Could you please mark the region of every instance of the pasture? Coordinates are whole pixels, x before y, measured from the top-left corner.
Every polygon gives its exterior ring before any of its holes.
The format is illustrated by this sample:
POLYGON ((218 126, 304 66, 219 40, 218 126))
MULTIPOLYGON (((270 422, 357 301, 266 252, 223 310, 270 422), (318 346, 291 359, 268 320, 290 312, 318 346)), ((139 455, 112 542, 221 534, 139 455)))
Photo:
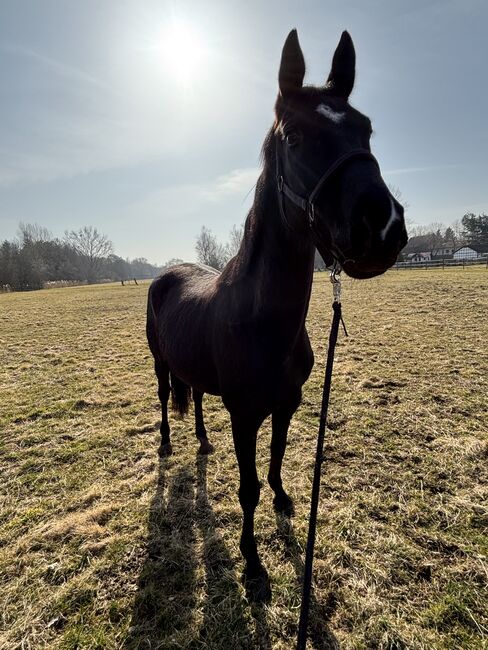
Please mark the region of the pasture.
MULTIPOLYGON (((240 580, 242 561, 238 546, 242 516, 237 497, 238 476, 227 414, 217 398, 205 396, 204 407, 209 438, 217 450, 211 457, 197 457, 192 418, 171 421, 174 456, 157 460, 159 409, 152 363, 145 339, 145 303, 148 285, 102 285, 0 295, 0 501, 0 649, 93 648, 289 649, 295 644, 325 350, 331 315, 331 292, 327 274, 316 274, 308 321, 316 364, 291 427, 283 474, 284 484, 295 501, 296 516, 290 521, 273 513, 271 491, 266 482, 270 429, 266 422, 258 438, 258 470, 263 486, 255 520, 260 554, 269 572, 274 596, 270 605, 248 604, 240 580)), ((359 282, 343 279, 344 316, 350 337, 339 336, 330 408, 331 426, 327 435, 314 569, 315 587, 311 613, 310 648, 477 649, 488 647, 487 551, 488 501, 488 271, 482 267, 407 272, 391 271, 376 280, 359 282)))

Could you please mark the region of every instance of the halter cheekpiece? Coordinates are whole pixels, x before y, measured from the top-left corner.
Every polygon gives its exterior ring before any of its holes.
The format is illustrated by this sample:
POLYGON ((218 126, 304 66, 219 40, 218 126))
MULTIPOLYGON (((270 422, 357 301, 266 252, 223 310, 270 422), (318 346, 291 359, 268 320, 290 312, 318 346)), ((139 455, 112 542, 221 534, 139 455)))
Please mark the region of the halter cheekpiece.
POLYGON ((303 197, 293 191, 287 184, 284 179, 283 175, 280 171, 280 163, 278 153, 276 153, 276 163, 277 185, 280 197, 279 203, 282 216, 286 219, 284 212, 284 207, 282 201, 282 195, 284 195, 295 205, 308 214, 310 228, 313 228, 316 210, 314 202, 326 181, 341 167, 347 162, 353 159, 363 158, 372 161, 379 169, 379 164, 373 154, 366 149, 354 149, 342 155, 331 164, 318 181, 308 198, 303 197))

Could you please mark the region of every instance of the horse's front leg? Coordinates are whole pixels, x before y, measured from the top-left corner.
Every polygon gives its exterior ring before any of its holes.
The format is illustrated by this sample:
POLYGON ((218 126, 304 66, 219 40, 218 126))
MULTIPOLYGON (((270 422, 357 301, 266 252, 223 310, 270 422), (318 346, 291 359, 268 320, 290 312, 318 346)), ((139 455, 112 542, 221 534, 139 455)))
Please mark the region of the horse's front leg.
POLYGON ((293 501, 283 489, 281 475, 282 464, 287 442, 287 436, 290 422, 292 417, 299 405, 301 400, 301 389, 296 389, 290 393, 286 400, 272 413, 272 425, 271 456, 268 477, 268 481, 275 494, 275 497, 273 502, 276 510, 288 516, 293 515, 293 501))
POLYGON ((260 560, 254 535, 254 513, 259 501, 260 491, 260 485, 256 470, 256 444, 257 432, 264 418, 252 420, 249 416, 238 415, 231 413, 232 427, 234 444, 240 473, 239 499, 243 512, 243 524, 240 545, 240 549, 245 560, 244 580, 248 596, 255 601, 266 601, 270 599, 271 592, 267 573, 260 560))

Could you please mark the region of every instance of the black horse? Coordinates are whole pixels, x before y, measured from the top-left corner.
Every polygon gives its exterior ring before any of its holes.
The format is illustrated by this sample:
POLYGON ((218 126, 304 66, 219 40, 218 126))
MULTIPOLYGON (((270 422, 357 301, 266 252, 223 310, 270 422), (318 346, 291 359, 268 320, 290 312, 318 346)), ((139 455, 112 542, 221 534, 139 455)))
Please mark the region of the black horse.
POLYGON ((154 359, 162 411, 160 456, 172 454, 167 408, 170 392, 176 409, 184 415, 192 394, 195 406, 196 432, 202 454, 212 451, 203 422, 202 399, 204 393, 220 395, 231 416, 233 438, 240 474, 239 500, 244 514, 240 549, 246 561, 245 577, 257 598, 269 593, 267 575, 259 559, 254 533, 254 512, 259 500, 260 488, 255 463, 257 432, 266 416, 272 415, 271 458, 268 479, 273 492, 276 510, 291 514, 293 502, 282 487, 281 470, 290 420, 301 400, 301 389, 310 374, 314 360, 305 325, 313 278, 315 246, 328 264, 339 263, 352 278, 369 278, 388 270, 407 240, 402 208, 386 187, 370 149, 371 121, 347 103, 355 78, 355 50, 348 32, 343 33, 333 58, 331 71, 324 87, 302 86, 306 67, 295 29, 285 41, 279 73, 279 92, 275 107, 275 121, 263 144, 263 165, 239 252, 220 273, 201 265, 183 264, 170 269, 152 283, 148 297, 147 336, 154 359))

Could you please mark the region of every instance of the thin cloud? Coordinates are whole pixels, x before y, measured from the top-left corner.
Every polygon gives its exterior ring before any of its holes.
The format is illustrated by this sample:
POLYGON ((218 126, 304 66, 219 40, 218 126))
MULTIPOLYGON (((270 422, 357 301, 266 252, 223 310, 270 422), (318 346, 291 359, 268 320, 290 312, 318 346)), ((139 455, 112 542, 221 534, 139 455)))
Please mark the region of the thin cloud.
POLYGON ((455 169, 461 166, 456 164, 452 164, 450 165, 437 165, 427 166, 409 167, 387 170, 383 172, 386 175, 394 175, 411 174, 429 172, 441 171, 451 169, 455 169))
POLYGON ((165 152, 169 152, 174 145, 168 137, 164 142, 165 150, 162 143, 163 138, 153 130, 140 128, 136 125, 100 117, 92 121, 81 116, 73 120, 70 128, 67 127, 64 116, 60 116, 58 124, 50 128, 46 127, 32 150, 18 151, 6 148, 0 149, 0 187, 22 186, 56 181, 90 173, 132 166, 145 162, 159 160, 165 152))
POLYGON ((254 186, 261 170, 257 167, 250 168, 238 168, 226 174, 219 176, 213 184, 203 190, 202 196, 211 201, 220 201, 225 198, 230 196, 241 195, 244 200, 254 186))
POLYGON ((70 78, 96 87, 105 90, 113 90, 108 84, 78 68, 66 64, 29 48, 23 46, 11 45, 2 45, 2 49, 9 53, 19 55, 39 63, 62 76, 66 78, 70 78))
POLYGON ((206 221, 210 215, 234 213, 235 219, 244 218, 247 207, 242 205, 248 197, 249 191, 253 187, 260 171, 258 167, 236 169, 207 182, 172 185, 147 193, 127 206, 125 212, 128 217, 136 216, 140 220, 146 220, 150 222, 155 219, 166 224, 184 219, 196 219, 206 221))

